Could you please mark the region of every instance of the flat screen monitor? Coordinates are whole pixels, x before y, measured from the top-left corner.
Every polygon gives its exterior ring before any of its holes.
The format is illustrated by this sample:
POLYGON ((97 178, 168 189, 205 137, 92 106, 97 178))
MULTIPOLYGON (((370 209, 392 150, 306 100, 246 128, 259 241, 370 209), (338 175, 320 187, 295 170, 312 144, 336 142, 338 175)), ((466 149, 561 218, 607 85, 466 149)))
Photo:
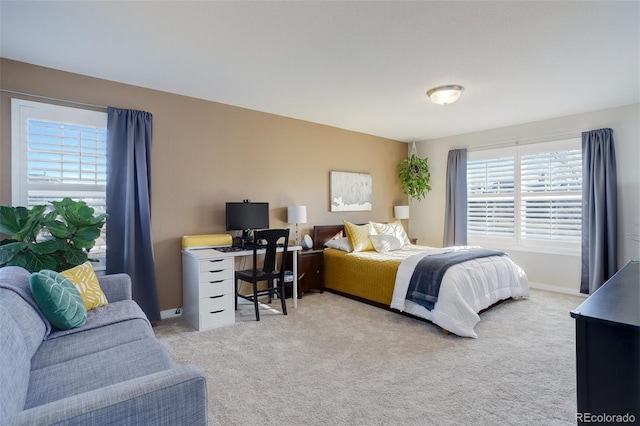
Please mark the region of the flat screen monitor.
POLYGON ((249 235, 253 229, 264 229, 269 228, 269 204, 266 202, 226 202, 226 231, 242 231, 242 244, 249 239, 249 235))

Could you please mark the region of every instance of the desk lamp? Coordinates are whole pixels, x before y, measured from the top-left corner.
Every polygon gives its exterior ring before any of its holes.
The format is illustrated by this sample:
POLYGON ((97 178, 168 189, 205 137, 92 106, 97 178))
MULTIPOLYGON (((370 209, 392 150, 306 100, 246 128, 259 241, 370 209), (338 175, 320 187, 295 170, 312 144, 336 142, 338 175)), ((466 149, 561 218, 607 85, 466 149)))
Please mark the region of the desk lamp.
POLYGON ((307 223, 307 211, 306 206, 289 206, 287 209, 287 219, 288 223, 295 223, 296 227, 295 234, 295 246, 299 245, 298 224, 303 223, 307 223))

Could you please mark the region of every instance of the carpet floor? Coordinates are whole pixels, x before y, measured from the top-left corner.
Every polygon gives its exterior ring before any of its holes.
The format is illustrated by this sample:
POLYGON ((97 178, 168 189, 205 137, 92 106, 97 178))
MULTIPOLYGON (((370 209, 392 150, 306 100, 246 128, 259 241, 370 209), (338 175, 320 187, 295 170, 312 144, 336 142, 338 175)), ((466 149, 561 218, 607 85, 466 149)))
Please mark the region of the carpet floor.
POLYGON ((288 299, 289 315, 262 309, 260 322, 256 322, 252 306, 241 306, 234 325, 198 332, 182 317, 163 320, 153 330, 178 364, 195 364, 204 370, 207 378, 210 425, 534 425, 575 425, 576 398, 575 351, 575 323, 568 313, 585 300, 580 297, 532 289, 530 299, 506 301, 481 314, 481 321, 476 327, 478 339, 445 335, 433 324, 387 311, 327 292, 305 294, 295 310, 288 299))

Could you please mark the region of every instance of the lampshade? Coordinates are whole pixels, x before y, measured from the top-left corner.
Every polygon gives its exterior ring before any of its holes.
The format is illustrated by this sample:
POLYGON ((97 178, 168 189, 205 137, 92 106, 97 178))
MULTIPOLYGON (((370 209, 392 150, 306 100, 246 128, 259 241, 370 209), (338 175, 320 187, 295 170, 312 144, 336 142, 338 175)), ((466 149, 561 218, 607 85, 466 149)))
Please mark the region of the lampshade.
POLYGON ((446 85, 444 86, 439 86, 431 89, 427 91, 427 94, 431 100, 435 103, 439 105, 445 105, 453 103, 457 101, 461 94, 464 90, 464 87, 459 85, 446 85))
POLYGON ((288 223, 307 223, 307 211, 306 206, 289 206, 287 209, 287 219, 288 223))
POLYGON ((409 219, 410 217, 410 207, 407 205, 403 205, 399 206, 394 206, 394 217, 397 219, 409 219))

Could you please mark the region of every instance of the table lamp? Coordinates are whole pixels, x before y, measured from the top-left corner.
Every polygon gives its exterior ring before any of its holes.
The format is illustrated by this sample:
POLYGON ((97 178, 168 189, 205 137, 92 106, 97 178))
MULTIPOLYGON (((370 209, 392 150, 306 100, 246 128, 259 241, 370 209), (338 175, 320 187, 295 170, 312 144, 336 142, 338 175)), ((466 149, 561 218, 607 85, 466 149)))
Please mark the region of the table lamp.
POLYGON ((394 217, 399 220, 403 224, 403 228, 404 226, 402 220, 407 219, 407 221, 410 217, 410 206, 406 205, 401 205, 399 206, 394 206, 394 217))
POLYGON ((306 206, 288 206, 287 211, 287 219, 288 223, 295 223, 296 227, 295 234, 295 245, 299 245, 298 224, 303 223, 307 223, 307 211, 306 206))

